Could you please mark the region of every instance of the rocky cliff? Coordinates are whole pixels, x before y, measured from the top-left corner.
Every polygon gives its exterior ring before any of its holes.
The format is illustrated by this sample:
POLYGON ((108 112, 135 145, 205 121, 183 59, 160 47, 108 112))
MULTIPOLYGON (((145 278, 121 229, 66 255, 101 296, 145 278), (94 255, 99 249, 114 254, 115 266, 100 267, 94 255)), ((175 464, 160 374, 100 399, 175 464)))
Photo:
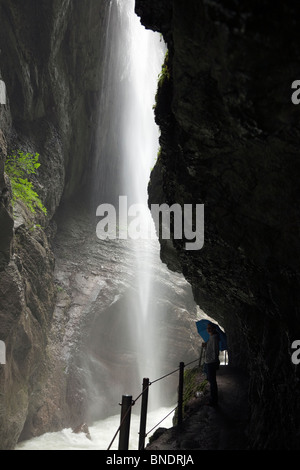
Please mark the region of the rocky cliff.
MULTIPOLYGON (((101 58, 107 2, 38 1, 16 2, 1 0, 0 5, 1 28, 0 35, 1 54, 0 59, 1 77, 6 85, 7 96, 6 105, 0 104, 0 191, 9 186, 9 200, 0 202, 0 339, 6 343, 6 365, 0 367, 1 411, 0 445, 3 450, 13 448, 21 433, 26 419, 30 424, 40 405, 41 393, 52 362, 46 350, 57 292, 54 280, 54 255, 50 245, 55 233, 54 215, 64 193, 66 199, 80 190, 92 151, 93 121, 97 107, 101 67, 101 58), (4 163, 7 156, 19 149, 24 152, 39 153, 41 165, 33 182, 47 210, 47 215, 30 213, 23 204, 16 204, 12 210, 10 183, 4 173, 4 163)), ((34 427, 43 430, 44 424, 37 418, 34 427)), ((26 435, 32 435, 32 429, 26 435)))
MULTIPOLYGON (((120 401, 121 393, 135 393, 133 382, 141 386, 142 376, 133 379, 127 371, 128 364, 135 363, 137 352, 126 343, 132 329, 123 314, 130 293, 137 295, 132 248, 124 244, 99 242, 95 233, 96 222, 94 208, 91 214, 89 202, 83 196, 90 187, 97 144, 97 127, 99 123, 99 107, 105 60, 105 44, 109 7, 116 3, 105 0, 32 0, 20 1, 0 0, 0 71, 7 90, 7 104, 0 104, 0 193, 7 186, 9 197, 0 200, 0 340, 6 344, 6 364, 0 366, 0 449, 12 449, 17 442, 46 432, 79 425, 85 420, 104 417, 120 401), (34 214, 20 201, 12 205, 12 187, 4 168, 6 158, 19 149, 26 153, 39 153, 40 166, 31 180, 47 211, 47 215, 38 211, 34 214), (125 390, 116 387, 116 379, 125 390), (117 331, 123 331, 121 342, 117 331)), ((159 306, 160 317, 158 325, 167 353, 161 363, 164 373, 178 365, 178 360, 192 360, 198 353, 198 337, 194 323, 198 311, 189 285, 181 275, 172 273, 156 263, 154 267, 156 294, 151 301, 159 306)), ((113 32, 117 34, 119 24, 115 21, 113 32)), ((172 392, 163 391, 167 401, 172 392)), ((100 181, 100 187, 107 185, 108 181, 100 181)), ((110 162, 100 161, 103 168, 110 162)), ((100 121, 105 123, 105 116, 100 116, 100 121)))
POLYGON ((230 364, 246 369, 250 377, 249 398, 251 412, 248 432, 250 449, 299 449, 300 418, 299 399, 299 372, 291 360, 291 343, 300 337, 299 298, 299 170, 300 108, 291 103, 291 83, 299 77, 299 30, 296 20, 300 8, 292 1, 281 3, 244 1, 178 0, 136 0, 136 11, 145 26, 162 33, 168 46, 168 56, 157 96, 156 118, 161 130, 161 151, 149 185, 150 202, 205 204, 205 244, 200 251, 186 251, 181 240, 173 240, 172 245, 161 239, 161 256, 171 269, 179 269, 191 283, 196 301, 204 311, 224 326, 228 335, 230 364))
MULTIPOLYGON (((205 204, 205 245, 200 251, 185 251, 181 241, 161 242, 161 258, 172 269, 182 272, 191 285, 197 304, 227 330, 231 364, 246 370, 250 380, 249 391, 250 417, 248 431, 249 447, 253 449, 299 449, 299 370, 291 361, 291 343, 300 337, 299 318, 299 118, 300 108, 291 102, 291 83, 299 78, 299 31, 297 20, 299 6, 291 0, 280 4, 267 1, 203 0, 136 0, 136 11, 146 27, 161 32, 168 46, 168 54, 157 94, 156 118, 161 130, 161 150, 149 184, 150 202, 205 204)), ((86 325, 81 314, 86 304, 99 296, 106 315, 118 287, 112 282, 114 257, 108 252, 104 274, 99 266, 101 256, 86 267, 84 253, 77 252, 72 264, 73 249, 90 245, 84 209, 80 211, 81 229, 67 207, 57 210, 61 203, 81 194, 92 166, 101 80, 101 72, 108 1, 0 0, 0 71, 7 88, 7 104, 0 107, 0 190, 8 186, 10 198, 0 203, 0 339, 6 343, 6 366, 0 365, 0 442, 3 449, 13 448, 18 439, 57 429, 81 419, 86 408, 86 376, 80 374, 82 350, 93 349, 89 359, 92 384, 99 375, 99 364, 92 360, 104 351, 95 340, 90 345, 80 332, 101 332, 101 322, 92 308, 90 324, 86 325), (5 157, 18 148, 26 152, 39 152, 41 167, 33 181, 48 212, 34 216, 20 203, 12 209, 10 184, 4 172, 5 157), (106 298, 101 296, 100 277, 113 286, 106 298), (66 224, 55 239, 56 227, 63 220, 66 224)), ((174 309, 179 313, 178 331, 190 330, 184 316, 185 306, 179 302, 176 307, 168 304, 166 320, 174 309)), ((190 303, 189 295, 181 297, 190 303)), ((162 296, 168 299, 168 289, 162 296)))

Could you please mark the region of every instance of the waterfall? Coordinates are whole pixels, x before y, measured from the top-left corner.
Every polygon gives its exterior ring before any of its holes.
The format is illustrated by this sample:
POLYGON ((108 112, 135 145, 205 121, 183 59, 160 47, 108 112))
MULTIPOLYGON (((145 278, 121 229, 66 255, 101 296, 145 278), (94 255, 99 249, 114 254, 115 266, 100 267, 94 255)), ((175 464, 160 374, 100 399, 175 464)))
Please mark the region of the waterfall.
MULTIPOLYGON (((145 29, 140 23, 139 19, 134 13, 134 1, 117 0, 122 14, 127 20, 125 24, 127 39, 125 43, 127 67, 122 78, 127 83, 122 113, 122 125, 121 134, 123 159, 122 176, 125 190, 129 203, 141 204, 147 209, 147 187, 150 176, 150 172, 158 152, 158 129, 154 120, 153 107, 157 85, 157 79, 164 58, 165 46, 158 34, 145 29)), ((159 335, 155 328, 155 307, 151 301, 153 297, 152 266, 154 257, 159 258, 159 246, 158 241, 146 240, 133 240, 135 258, 137 283, 137 297, 131 299, 131 307, 135 314, 134 321, 137 326, 133 333, 136 337, 137 344, 139 376, 155 377, 160 370, 159 363, 161 359, 157 353, 159 335)), ((140 213, 142 226, 149 226, 152 222, 151 215, 148 209, 140 213)))
MULTIPOLYGON (((158 77, 164 58, 166 47, 160 35, 144 28, 134 11, 134 0, 114 0, 110 5, 106 38, 107 44, 105 57, 101 99, 98 141, 98 157, 94 171, 93 196, 97 203, 112 203, 118 205, 119 196, 126 196, 128 207, 138 203, 141 208, 139 214, 142 227, 154 228, 150 212, 147 207, 147 189, 151 168, 154 164, 158 151, 159 130, 155 123, 153 108, 157 86, 158 77)), ((153 274, 152 267, 155 258, 159 260, 159 240, 137 239, 129 241, 132 251, 136 281, 136 285, 127 303, 127 313, 130 324, 130 341, 135 347, 137 360, 136 373, 139 381, 146 376, 154 378, 160 369, 159 364, 163 351, 158 349, 157 337, 158 333, 155 329, 155 313, 154 306, 151 302, 153 286, 152 279, 153 274)), ((124 220, 122 224, 126 225, 128 221, 124 220)))
POLYGON ((155 123, 152 108, 154 104, 158 77, 166 51, 166 47, 160 35, 144 28, 134 11, 134 0, 110 0, 107 18, 107 28, 103 39, 105 43, 103 64, 98 131, 96 138, 96 149, 97 157, 92 170, 94 177, 92 184, 92 201, 97 205, 101 202, 117 204, 119 195, 127 195, 131 203, 147 203, 147 186, 150 173, 150 169, 153 165, 158 152, 158 128, 155 123))

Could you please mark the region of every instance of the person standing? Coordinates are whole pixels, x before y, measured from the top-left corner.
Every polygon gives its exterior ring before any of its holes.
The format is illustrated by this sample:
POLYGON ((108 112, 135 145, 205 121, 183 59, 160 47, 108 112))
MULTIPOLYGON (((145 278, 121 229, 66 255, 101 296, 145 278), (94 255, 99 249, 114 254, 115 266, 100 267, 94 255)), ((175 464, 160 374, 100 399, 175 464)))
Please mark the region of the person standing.
POLYGON ((209 338, 207 342, 202 344, 205 349, 205 367, 207 375, 207 379, 210 385, 210 400, 208 404, 215 407, 218 403, 218 388, 216 378, 216 372, 219 368, 219 337, 217 332, 216 327, 212 322, 207 325, 207 331, 209 334, 209 338))

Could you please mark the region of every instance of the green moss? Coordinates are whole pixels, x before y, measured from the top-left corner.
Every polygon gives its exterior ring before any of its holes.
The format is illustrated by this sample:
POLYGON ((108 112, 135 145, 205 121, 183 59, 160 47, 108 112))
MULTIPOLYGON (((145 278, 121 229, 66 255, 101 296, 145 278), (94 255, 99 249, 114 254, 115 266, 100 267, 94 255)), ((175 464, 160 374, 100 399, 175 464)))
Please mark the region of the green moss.
MULTIPOLYGON (((184 378, 183 401, 183 417, 185 408, 186 410, 186 406, 190 401, 191 399, 195 397, 195 393, 204 391, 208 382, 205 380, 199 382, 199 367, 195 367, 191 369, 185 369, 184 374, 184 378)), ((173 420, 173 424, 176 426, 177 422, 178 413, 176 409, 173 420)))
POLYGON ((161 71, 158 77, 158 87, 155 98, 155 104, 153 105, 153 109, 155 110, 157 105, 158 99, 158 95, 163 86, 166 82, 169 82, 171 76, 169 62, 169 54, 167 50, 164 61, 161 71))
POLYGON ((194 397, 196 392, 203 392, 207 384, 207 380, 200 382, 197 380, 199 376, 199 369, 200 368, 196 367, 192 369, 186 369, 184 373, 184 393, 183 398, 184 404, 188 402, 193 397, 194 397))
POLYGON ((158 80, 158 87, 161 87, 165 81, 170 79, 169 59, 169 55, 167 50, 165 57, 164 62, 162 66, 162 69, 159 75, 158 80))

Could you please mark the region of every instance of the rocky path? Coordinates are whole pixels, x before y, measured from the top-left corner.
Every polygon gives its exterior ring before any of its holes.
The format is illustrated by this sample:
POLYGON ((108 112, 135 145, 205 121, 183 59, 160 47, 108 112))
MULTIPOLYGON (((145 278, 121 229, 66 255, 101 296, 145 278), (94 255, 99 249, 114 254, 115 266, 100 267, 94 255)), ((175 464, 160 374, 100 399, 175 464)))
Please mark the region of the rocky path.
MULTIPOLYGON (((246 449, 246 434, 248 414, 248 406, 247 393, 248 385, 247 377, 236 370, 227 366, 221 366, 218 372, 217 379, 219 391, 219 405, 216 407, 207 406, 209 391, 208 385, 204 393, 200 398, 194 397, 188 404, 185 411, 185 416, 182 425, 171 428, 162 433, 162 429, 156 432, 161 435, 147 447, 147 450, 241 450, 246 449)), ((202 374, 199 370, 199 375, 201 379, 202 374)), ((206 376, 202 376, 203 381, 206 376)))

